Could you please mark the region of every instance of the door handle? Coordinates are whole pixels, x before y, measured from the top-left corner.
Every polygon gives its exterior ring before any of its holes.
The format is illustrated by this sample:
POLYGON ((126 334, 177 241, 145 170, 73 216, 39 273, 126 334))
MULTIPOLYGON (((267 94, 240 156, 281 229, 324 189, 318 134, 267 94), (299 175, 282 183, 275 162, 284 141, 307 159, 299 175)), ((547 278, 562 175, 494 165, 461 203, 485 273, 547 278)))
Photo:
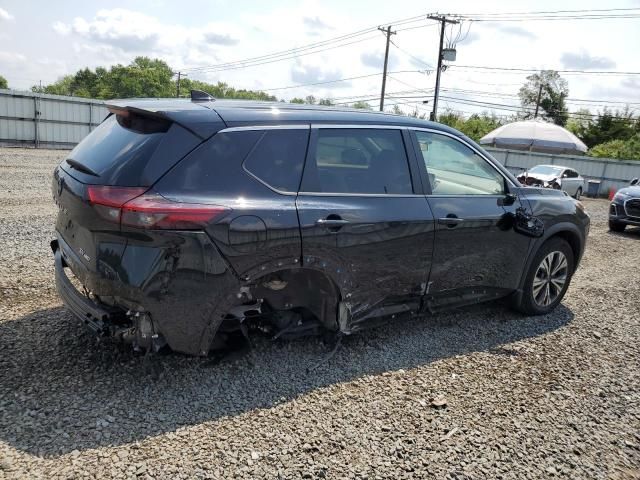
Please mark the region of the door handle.
POLYGON ((439 218, 438 220, 438 224, 446 225, 451 228, 456 226, 465 221, 464 220, 464 219, 456 217, 445 217, 443 218, 439 218))
POLYGON ((342 219, 339 215, 332 214, 323 219, 319 219, 315 222, 316 226, 322 227, 326 228, 329 232, 336 233, 344 226, 351 223, 347 220, 342 219))
POLYGON ((338 219, 319 219, 315 222, 317 226, 332 227, 340 227, 346 225, 350 223, 348 220, 338 219))

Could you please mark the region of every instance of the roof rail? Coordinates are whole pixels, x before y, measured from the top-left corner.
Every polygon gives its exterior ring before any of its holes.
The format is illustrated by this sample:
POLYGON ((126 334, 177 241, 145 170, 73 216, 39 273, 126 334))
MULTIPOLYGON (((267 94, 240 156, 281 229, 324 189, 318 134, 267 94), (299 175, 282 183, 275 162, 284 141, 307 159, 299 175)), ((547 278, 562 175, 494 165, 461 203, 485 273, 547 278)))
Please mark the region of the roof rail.
POLYGON ((194 102, 203 102, 216 101, 214 100, 216 99, 206 92, 199 90, 193 89, 190 91, 191 101, 194 102))

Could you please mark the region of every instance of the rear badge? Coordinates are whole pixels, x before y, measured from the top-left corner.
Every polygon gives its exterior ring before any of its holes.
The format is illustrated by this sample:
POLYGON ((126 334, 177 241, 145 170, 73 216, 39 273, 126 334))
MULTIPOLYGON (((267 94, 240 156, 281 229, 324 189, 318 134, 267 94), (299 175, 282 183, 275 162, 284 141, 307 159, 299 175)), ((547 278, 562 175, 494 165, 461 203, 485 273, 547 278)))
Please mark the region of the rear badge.
POLYGON ((82 248, 79 248, 79 252, 82 257, 88 262, 90 262, 91 259, 90 258, 85 252, 82 248))

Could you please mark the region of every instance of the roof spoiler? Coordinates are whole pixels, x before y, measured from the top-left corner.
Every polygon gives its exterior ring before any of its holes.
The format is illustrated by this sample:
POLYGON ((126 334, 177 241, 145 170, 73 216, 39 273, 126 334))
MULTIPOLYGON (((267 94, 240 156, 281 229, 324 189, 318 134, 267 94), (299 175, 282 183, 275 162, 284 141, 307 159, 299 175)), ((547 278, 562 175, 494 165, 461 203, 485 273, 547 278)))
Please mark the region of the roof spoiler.
POLYGON ((216 101, 214 100, 216 99, 206 92, 199 90, 193 89, 190 91, 191 101, 194 102, 205 102, 216 101))

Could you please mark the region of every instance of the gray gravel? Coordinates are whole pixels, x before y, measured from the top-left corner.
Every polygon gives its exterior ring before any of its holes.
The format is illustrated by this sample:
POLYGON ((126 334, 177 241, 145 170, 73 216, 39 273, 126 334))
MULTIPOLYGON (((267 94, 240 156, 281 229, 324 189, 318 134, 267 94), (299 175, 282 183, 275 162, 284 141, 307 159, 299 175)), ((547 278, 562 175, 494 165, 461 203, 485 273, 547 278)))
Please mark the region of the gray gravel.
POLYGON ((460 310, 425 320, 403 321, 347 339, 335 357, 309 374, 305 372, 328 352, 316 338, 277 344, 260 340, 248 354, 216 364, 210 360, 173 355, 145 359, 95 341, 62 307, 53 289, 52 257, 48 248, 55 212, 49 195, 50 173, 62 152, 2 149, 0 157, 0 479, 27 478, 430 478, 472 479, 517 478, 640 479, 640 228, 624 234, 610 234, 606 228, 607 201, 584 200, 593 220, 588 251, 563 304, 553 314, 536 318, 518 315, 499 304, 460 310))

